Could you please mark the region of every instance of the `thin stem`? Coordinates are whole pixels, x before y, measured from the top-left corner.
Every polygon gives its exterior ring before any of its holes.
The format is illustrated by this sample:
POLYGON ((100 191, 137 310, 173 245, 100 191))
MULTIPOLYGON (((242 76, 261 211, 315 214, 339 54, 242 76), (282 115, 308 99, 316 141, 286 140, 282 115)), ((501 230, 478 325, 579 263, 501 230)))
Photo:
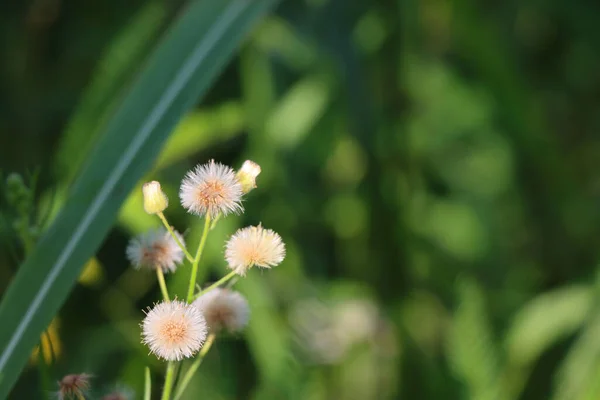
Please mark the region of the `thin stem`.
POLYGON ((145 369, 145 374, 144 395, 144 400, 151 400, 151 377, 150 370, 147 366, 145 369))
POLYGON ((180 381, 182 369, 183 369, 183 362, 179 362, 181 363, 177 363, 175 374, 174 382, 173 387, 176 388, 178 387, 180 381))
POLYGON ((164 300, 166 301, 170 301, 168 291, 167 289, 163 271, 161 267, 157 265, 156 270, 157 276, 159 284, 162 294, 164 300))
POLYGON ((220 219, 222 215, 223 214, 219 213, 214 220, 213 220, 211 225, 210 228, 211 231, 216 227, 217 223, 220 219))
POLYGON ((166 219, 166 218, 162 212, 156 213, 166 228, 177 244, 185 254, 186 258, 189 262, 193 262, 193 258, 184 245, 175 234, 172 228, 166 219))
POLYGON ((165 382, 162 395, 161 400, 170 400, 173 383, 174 374, 175 366, 175 362, 171 361, 168 364, 166 373, 165 382))
POLYGON ((210 228, 211 219, 209 214, 206 214, 204 227, 201 239, 194 259, 192 264, 192 268, 189 285, 187 296, 187 302, 190 303, 193 299, 194 291, 196 283, 198 267, 210 228))
POLYGON ((212 284, 205 289, 201 291, 195 296, 194 295, 194 300, 203 294, 204 294, 209 291, 214 289, 219 286, 225 283, 235 276, 237 275, 235 271, 233 271, 228 274, 216 282, 212 284))
POLYGON ((77 394, 76 392, 77 399, 80 400, 86 400, 84 395, 80 392, 78 392, 77 394))
POLYGON ((41 382, 41 386, 44 396, 51 391, 50 381, 50 377, 47 366, 45 362, 43 351, 43 337, 41 337, 39 342, 38 359, 38 364, 40 375, 41 382))
POLYGON ((190 367, 186 372, 179 386, 176 391, 175 395, 174 400, 179 400, 183 394, 189 383, 198 369, 203 360, 210 349, 215 339, 215 334, 211 333, 208 337, 206 342, 201 350, 199 354, 190 367))

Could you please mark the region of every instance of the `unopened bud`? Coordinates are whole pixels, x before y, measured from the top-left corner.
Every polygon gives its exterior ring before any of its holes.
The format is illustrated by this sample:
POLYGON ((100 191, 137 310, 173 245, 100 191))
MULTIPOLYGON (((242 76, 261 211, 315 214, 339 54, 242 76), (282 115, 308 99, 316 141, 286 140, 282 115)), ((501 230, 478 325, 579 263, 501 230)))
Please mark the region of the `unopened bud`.
POLYGON ((261 167, 256 163, 250 160, 246 160, 238 171, 236 176, 242 187, 243 193, 247 193, 256 187, 256 177, 261 173, 261 167))
POLYGON ((164 192, 162 191, 160 183, 157 181, 151 181, 143 185, 143 196, 144 210, 149 214, 155 214, 159 213, 163 211, 167 208, 168 204, 168 198, 164 192))

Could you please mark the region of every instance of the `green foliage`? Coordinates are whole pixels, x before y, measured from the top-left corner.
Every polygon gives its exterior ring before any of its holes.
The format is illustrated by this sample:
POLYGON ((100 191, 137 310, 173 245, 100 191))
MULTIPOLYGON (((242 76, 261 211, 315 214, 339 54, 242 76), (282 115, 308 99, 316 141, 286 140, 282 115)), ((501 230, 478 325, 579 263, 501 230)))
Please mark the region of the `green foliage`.
POLYGON ((492 331, 488 320, 482 290, 473 282, 467 280, 458 284, 458 307, 452 323, 452 328, 449 334, 448 357, 457 375, 466 383, 468 398, 487 400, 501 399, 500 374, 500 362, 497 347, 492 336, 492 331))
MULTIPOLYGON (((284 263, 269 275, 254 271, 234 285, 250 300, 251 324, 239 338, 218 340, 189 386, 189 398, 223 399, 374 400, 403 399, 591 400, 600 397, 600 327, 597 284, 600 226, 598 153, 600 44, 595 5, 578 0, 485 2, 470 0, 298 0, 282 2, 258 24, 252 24, 271 6, 270 0, 79 2, 10 0, 0 14, 0 112, 2 180, 16 172, 0 194, 0 398, 39 399, 43 380, 55 381, 72 372, 93 372, 95 395, 118 383, 133 389, 138 399, 144 391, 146 365, 157 397, 162 366, 140 343, 139 320, 159 293, 154 277, 130 270, 123 253, 129 237, 159 224, 142 210, 141 184, 159 179, 173 206, 178 201, 179 182, 187 170, 212 158, 237 168, 247 158, 262 165, 257 188, 245 199, 246 214, 222 219, 207 244, 202 281, 223 277, 223 243, 238 226, 261 223, 281 233, 289 252, 284 263), (48 345, 31 355, 46 327, 57 358, 50 360, 48 345), (246 32, 250 32, 236 57, 231 54, 246 32)), ((202 232, 201 222, 172 206, 165 211, 175 228, 190 227, 184 240, 196 244, 202 232)), ((187 288, 186 274, 166 277, 169 291, 183 296, 187 288)))

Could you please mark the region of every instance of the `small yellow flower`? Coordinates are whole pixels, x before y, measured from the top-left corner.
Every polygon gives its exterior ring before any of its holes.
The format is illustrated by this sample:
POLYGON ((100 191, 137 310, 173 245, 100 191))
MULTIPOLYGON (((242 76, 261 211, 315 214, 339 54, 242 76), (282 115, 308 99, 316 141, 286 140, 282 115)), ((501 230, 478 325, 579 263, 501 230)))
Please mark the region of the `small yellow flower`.
POLYGON ((285 257, 285 246, 280 236, 275 232, 269 229, 265 229, 261 226, 250 226, 238 230, 229 240, 226 244, 225 257, 230 269, 243 276, 249 268, 255 265, 264 268, 270 268, 281 263, 285 257))
POLYGON ((246 160, 240 169, 236 174, 238 180, 242 186, 242 190, 244 194, 249 192, 256 187, 256 178, 261 172, 261 167, 256 163, 250 160, 246 160))
POLYGON ((143 193, 143 198, 144 210, 149 214, 155 214, 159 213, 163 211, 167 208, 168 204, 168 198, 164 192, 162 191, 160 183, 157 181, 152 181, 144 184, 142 189, 143 193))

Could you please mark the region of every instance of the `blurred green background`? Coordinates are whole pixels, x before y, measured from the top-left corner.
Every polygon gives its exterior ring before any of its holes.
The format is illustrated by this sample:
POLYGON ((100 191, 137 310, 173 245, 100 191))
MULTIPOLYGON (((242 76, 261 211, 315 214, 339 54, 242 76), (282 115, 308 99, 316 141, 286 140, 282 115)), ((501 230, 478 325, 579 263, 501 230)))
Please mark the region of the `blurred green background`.
MULTIPOLYGON (((194 247, 200 235, 201 221, 187 215, 177 202, 178 185, 187 170, 212 158, 237 168, 248 158, 263 166, 257 189, 247 196, 244 215, 223 219, 209 238, 202 278, 211 281, 224 275, 223 243, 237 227, 259 223, 280 233, 289 248, 285 262, 272 271, 254 270, 235 286, 249 298, 252 310, 251 325, 240 338, 222 338, 210 352, 186 399, 364 399, 521 399, 590 400, 600 398, 600 286, 598 243, 600 239, 600 25, 600 5, 594 1, 356 0, 287 0, 257 26, 202 102, 181 121, 144 180, 159 179, 172 201, 166 216, 194 247)), ((36 218, 55 215, 107 120, 168 24, 185 8, 185 1, 103 1, 30 0, 3 2, 0 6, 0 164, 4 177, 10 172, 36 176, 36 218)), ((141 310, 160 297, 154 275, 132 271, 123 254, 130 237, 160 223, 142 211, 140 182, 123 205, 117 221, 95 258, 86 265, 76 287, 50 327, 51 346, 58 357, 49 366, 53 382, 68 373, 92 372, 94 391, 98 396, 116 387, 127 387, 141 396, 144 365, 151 365, 158 386, 163 366, 140 343, 141 310)), ((26 253, 14 225, 20 213, 2 199, 0 291, 5 290, 26 253)), ((34 356, 11 395, 11 400, 44 398, 34 356)), ((187 272, 169 278, 170 291, 185 294, 187 272)))

